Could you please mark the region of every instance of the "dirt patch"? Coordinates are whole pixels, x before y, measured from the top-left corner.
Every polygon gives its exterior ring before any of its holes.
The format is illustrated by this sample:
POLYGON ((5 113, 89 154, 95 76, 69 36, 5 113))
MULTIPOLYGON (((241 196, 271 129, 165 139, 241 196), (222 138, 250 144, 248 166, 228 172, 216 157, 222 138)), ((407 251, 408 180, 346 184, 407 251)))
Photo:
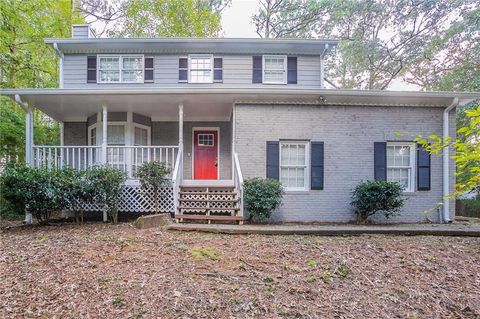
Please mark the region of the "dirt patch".
POLYGON ((380 235, 347 237, 234 235, 172 232, 155 229, 139 230, 127 223, 116 225, 96 223, 88 223, 82 226, 66 224, 5 230, 0 236, 0 318, 7 318, 238 318, 264 317, 272 318, 480 318, 480 238, 471 238, 418 236, 414 237, 384 236, 380 235))

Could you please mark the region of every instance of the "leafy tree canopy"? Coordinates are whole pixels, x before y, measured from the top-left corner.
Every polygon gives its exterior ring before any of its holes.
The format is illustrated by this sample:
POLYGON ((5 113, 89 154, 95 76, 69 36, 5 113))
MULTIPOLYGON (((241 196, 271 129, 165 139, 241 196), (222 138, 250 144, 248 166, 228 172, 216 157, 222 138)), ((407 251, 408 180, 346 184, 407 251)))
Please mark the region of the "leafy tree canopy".
POLYGON ((340 40, 337 49, 327 62, 327 81, 335 87, 369 89, 388 89, 394 80, 400 79, 420 86, 424 89, 471 90, 479 89, 478 64, 480 60, 480 27, 478 2, 473 0, 419 0, 413 1, 347 0, 262 0, 260 8, 252 19, 260 36, 267 37, 319 37, 336 38, 340 40))

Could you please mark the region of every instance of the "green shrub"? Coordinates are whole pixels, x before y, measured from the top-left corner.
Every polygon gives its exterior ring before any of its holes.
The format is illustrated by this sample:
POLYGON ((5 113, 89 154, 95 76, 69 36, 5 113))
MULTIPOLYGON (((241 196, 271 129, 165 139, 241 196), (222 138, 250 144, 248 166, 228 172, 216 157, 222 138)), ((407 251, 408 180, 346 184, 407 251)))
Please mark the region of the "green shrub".
POLYGON ((279 181, 271 179, 254 178, 244 181, 244 196, 245 206, 249 213, 251 218, 260 220, 264 220, 269 218, 274 210, 281 204, 284 192, 281 184, 279 181))
POLYGON ((14 216, 23 214, 25 209, 25 193, 29 187, 28 182, 26 179, 29 168, 25 164, 8 163, 0 177, 0 194, 1 212, 2 216, 14 216))
POLYGON ((100 166, 98 167, 93 167, 86 170, 85 175, 89 182, 89 186, 92 191, 89 195, 95 199, 95 203, 103 207, 111 217, 114 224, 118 222, 118 205, 120 201, 121 190, 125 181, 125 174, 118 169, 104 166, 100 166))
POLYGON ((396 182, 388 181, 376 180, 374 181, 365 181, 356 186, 352 194, 352 200, 351 204, 360 222, 365 222, 368 218, 368 217, 380 212, 387 218, 388 218, 398 213, 404 204, 405 200, 402 195, 403 190, 403 186, 396 182))
POLYGON ((79 222, 79 218, 83 224, 83 213, 84 215, 83 207, 87 204, 94 204, 96 191, 93 187, 93 184, 85 170, 81 170, 81 171, 70 168, 63 168, 57 172, 62 183, 60 183, 62 200, 64 204, 64 209, 75 212, 76 221, 79 222))
POLYGON ((141 187, 146 190, 153 189, 154 194, 155 210, 158 214, 159 208, 159 189, 164 186, 168 185, 169 181, 166 177, 170 172, 170 170, 165 162, 156 161, 152 161, 143 163, 138 170, 136 174, 141 184, 141 187))
POLYGON ((1 187, 4 199, 18 208, 26 209, 31 212, 36 219, 40 222, 46 222, 50 217, 52 212, 60 210, 66 206, 65 197, 62 191, 62 175, 57 171, 44 168, 33 168, 20 164, 14 164, 7 167, 2 177, 1 187))

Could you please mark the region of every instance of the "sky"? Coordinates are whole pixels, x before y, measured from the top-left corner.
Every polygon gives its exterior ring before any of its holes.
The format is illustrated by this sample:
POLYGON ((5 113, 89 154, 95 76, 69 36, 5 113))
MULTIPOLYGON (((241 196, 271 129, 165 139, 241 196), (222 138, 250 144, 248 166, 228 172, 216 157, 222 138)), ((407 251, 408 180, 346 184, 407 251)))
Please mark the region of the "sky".
MULTIPOLYGON (((259 5, 257 0, 232 0, 232 4, 222 12, 222 31, 224 37, 236 37, 257 38, 259 37, 255 31, 255 26, 251 23, 251 18, 257 10, 259 5)), ((419 87, 402 81, 396 78, 389 87, 389 90, 412 90, 414 91, 419 90, 419 87)))
POLYGON ((222 12, 222 27, 225 37, 240 37, 255 38, 259 37, 255 31, 255 27, 251 22, 251 18, 257 10, 258 6, 258 1, 254 0, 233 0, 231 5, 222 12))

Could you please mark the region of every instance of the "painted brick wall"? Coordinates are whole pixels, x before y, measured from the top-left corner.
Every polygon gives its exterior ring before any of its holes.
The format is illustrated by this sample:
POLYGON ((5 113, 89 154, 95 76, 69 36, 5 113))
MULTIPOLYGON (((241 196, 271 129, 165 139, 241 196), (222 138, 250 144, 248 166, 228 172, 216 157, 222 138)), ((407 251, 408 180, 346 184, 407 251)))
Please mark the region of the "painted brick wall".
POLYGON ((67 146, 83 146, 87 145, 87 122, 64 122, 64 144, 67 146))
MULTIPOLYGON (((285 195, 283 205, 274 215, 274 220, 293 221, 314 221, 345 222, 356 218, 350 207, 350 193, 354 186, 363 180, 373 179, 373 143, 377 141, 398 141, 412 140, 415 135, 442 134, 442 116, 443 108, 423 108, 354 106, 299 106, 277 105, 237 105, 235 111, 236 149, 244 177, 249 178, 256 176, 265 177, 266 141, 284 139, 295 139, 325 142, 325 189, 298 193, 289 193, 285 195), (401 137, 397 137, 395 132, 409 132, 401 137)), ((437 156, 432 156, 431 167, 431 190, 408 194, 406 204, 401 214, 389 221, 417 222, 425 220, 424 210, 433 209, 429 214, 429 219, 438 220, 438 213, 434 208, 442 199, 442 158, 437 156)), ((450 131, 454 132, 456 115, 452 114, 450 120, 451 126, 450 131)), ((451 160, 452 191, 454 180, 454 164, 451 160)), ((450 215, 454 216, 454 204, 452 200, 450 215)))
MULTIPOLYGON (((220 156, 219 160, 220 170, 220 179, 231 179, 231 128, 231 122, 184 122, 184 176, 187 180, 192 178, 192 129, 195 127, 218 127, 220 130, 220 156)), ((178 122, 152 122, 152 145, 178 145, 178 122)))

